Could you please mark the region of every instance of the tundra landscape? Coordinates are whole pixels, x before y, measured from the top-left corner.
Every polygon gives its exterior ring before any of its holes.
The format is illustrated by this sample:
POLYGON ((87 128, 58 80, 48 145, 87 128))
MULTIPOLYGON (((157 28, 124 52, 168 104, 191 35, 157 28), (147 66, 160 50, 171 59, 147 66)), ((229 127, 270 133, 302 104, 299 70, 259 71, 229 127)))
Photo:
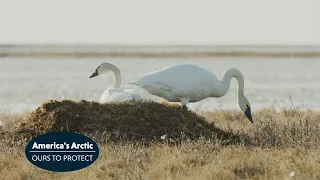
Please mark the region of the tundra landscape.
POLYGON ((233 110, 225 110, 219 109, 209 112, 189 112, 185 115, 181 115, 180 106, 166 103, 145 102, 111 103, 101 104, 89 101, 73 101, 65 100, 59 101, 51 100, 39 106, 36 110, 18 114, 5 113, 0 116, 5 125, 1 128, 0 179, 320 179, 320 173, 320 122, 320 112, 312 110, 303 110, 295 107, 278 110, 271 107, 262 109, 252 113, 254 123, 249 122, 241 111, 233 110), (100 149, 100 155, 96 162, 86 168, 72 172, 60 173, 52 172, 35 167, 25 158, 24 149, 26 144, 32 137, 51 131, 70 131, 83 133, 97 142, 100 149))

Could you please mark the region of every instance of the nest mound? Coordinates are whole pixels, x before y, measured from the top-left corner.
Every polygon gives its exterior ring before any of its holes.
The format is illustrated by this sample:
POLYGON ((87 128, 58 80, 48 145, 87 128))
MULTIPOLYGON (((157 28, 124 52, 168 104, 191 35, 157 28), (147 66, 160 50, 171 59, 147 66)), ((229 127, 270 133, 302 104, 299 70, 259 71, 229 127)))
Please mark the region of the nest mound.
POLYGON ((108 103, 102 104, 95 102, 81 101, 77 102, 68 100, 58 101, 54 100, 50 100, 31 113, 27 120, 21 123, 15 131, 15 137, 21 137, 29 139, 47 132, 58 131, 68 131, 80 133, 87 135, 95 140, 99 142, 109 140, 116 142, 123 140, 130 141, 141 141, 146 142, 163 141, 164 134, 167 139, 176 141, 186 139, 195 140, 201 137, 208 138, 217 138, 221 140, 227 140, 227 142, 232 144, 242 142, 241 137, 214 127, 213 123, 208 123, 205 118, 189 111, 185 114, 181 114, 181 108, 177 105, 161 104, 154 102, 137 102, 115 103, 108 103))

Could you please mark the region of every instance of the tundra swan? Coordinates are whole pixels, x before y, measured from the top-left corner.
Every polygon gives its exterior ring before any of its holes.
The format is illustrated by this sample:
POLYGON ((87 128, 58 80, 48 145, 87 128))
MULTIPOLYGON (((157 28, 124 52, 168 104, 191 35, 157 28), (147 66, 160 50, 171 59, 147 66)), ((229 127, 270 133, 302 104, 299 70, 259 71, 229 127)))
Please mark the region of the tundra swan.
POLYGON ((105 74, 109 72, 113 72, 114 76, 114 82, 112 86, 104 91, 100 99, 100 103, 109 102, 121 102, 133 100, 135 101, 139 101, 142 99, 140 95, 133 89, 119 89, 121 84, 121 75, 120 71, 115 65, 108 63, 104 63, 100 64, 89 78, 92 78, 102 74, 105 74))
POLYGON ((205 69, 195 65, 181 64, 183 65, 175 65, 164 68, 158 71, 153 72, 144 76, 133 82, 128 83, 141 87, 146 90, 151 94, 161 97, 171 102, 181 102, 183 112, 187 109, 186 105, 190 102, 196 102, 204 99, 210 97, 222 97, 228 92, 230 85, 231 80, 234 76, 238 81, 238 103, 240 108, 244 113, 249 120, 253 123, 251 112, 251 106, 248 100, 244 95, 244 79, 242 73, 238 70, 234 68, 227 70, 224 74, 223 78, 219 81, 213 73, 205 69))

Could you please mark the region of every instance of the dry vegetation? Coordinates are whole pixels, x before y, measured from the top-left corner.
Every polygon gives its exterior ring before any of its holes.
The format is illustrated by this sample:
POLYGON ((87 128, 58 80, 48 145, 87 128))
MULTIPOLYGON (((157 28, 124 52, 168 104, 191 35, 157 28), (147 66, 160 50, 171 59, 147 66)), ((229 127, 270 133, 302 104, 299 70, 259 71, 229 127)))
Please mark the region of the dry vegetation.
POLYGON ((33 112, 20 115, 3 115, 0 120, 6 124, 0 131, 0 179, 320 179, 320 112, 308 110, 290 109, 284 109, 279 112, 273 109, 264 109, 253 113, 254 124, 250 123, 241 112, 235 111, 218 110, 211 112, 190 112, 182 116, 179 106, 151 102, 135 103, 115 103, 102 105, 94 102, 49 101, 33 112), (49 131, 71 131, 84 133, 98 142, 100 149, 100 155, 97 161, 87 168, 78 171, 66 173, 54 173, 34 167, 24 156, 24 149, 26 142, 30 138, 49 131), (161 139, 161 135, 167 135, 167 139, 161 139), (291 172, 295 173, 293 177, 288 176, 291 172))

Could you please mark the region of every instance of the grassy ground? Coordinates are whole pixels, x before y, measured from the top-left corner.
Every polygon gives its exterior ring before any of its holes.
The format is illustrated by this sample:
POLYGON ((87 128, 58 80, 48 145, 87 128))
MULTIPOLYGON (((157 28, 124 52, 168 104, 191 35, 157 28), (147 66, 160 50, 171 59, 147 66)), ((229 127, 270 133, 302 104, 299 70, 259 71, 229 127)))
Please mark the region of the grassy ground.
MULTIPOLYGON (((230 133, 242 139, 249 139, 251 143, 243 141, 227 144, 228 139, 220 140, 216 137, 195 139, 185 138, 178 145, 174 145, 168 140, 158 140, 152 143, 144 144, 138 139, 134 141, 106 141, 98 138, 105 138, 95 134, 90 137, 99 140, 100 155, 97 161, 87 168, 78 171, 65 173, 54 173, 34 167, 24 156, 25 142, 1 137, 0 162, 0 179, 320 179, 320 112, 308 110, 290 109, 284 109, 278 112, 273 109, 264 109, 253 113, 254 124, 249 123, 241 112, 235 111, 218 110, 211 112, 199 112, 208 122, 215 122, 212 131, 219 130, 226 134, 230 133)), ((21 122, 28 122, 35 116, 28 113, 20 115, 1 115, 1 120, 7 125, 2 130, 0 136, 4 137, 20 128, 17 124, 21 122)), ((161 105, 162 109, 155 104, 148 104, 148 107, 155 107, 152 111, 156 114, 166 112, 166 109, 172 109, 171 116, 179 116, 173 113, 180 108, 167 105, 161 105)), ((134 112, 138 114, 139 110, 129 111, 137 106, 145 112, 140 116, 144 116, 149 113, 143 108, 144 104, 137 105, 116 105, 121 109, 128 107, 124 110, 129 114, 134 112)), ((167 125, 164 121, 178 122, 174 124, 179 129, 179 118, 175 119, 162 115, 153 117, 158 124, 160 119, 164 119, 163 126, 167 125)), ((40 117, 59 117, 61 112, 54 107, 54 111, 40 117)), ((204 118, 191 114, 183 118, 200 119, 204 118)), ((199 131, 186 126, 186 131, 199 131)), ((106 105, 106 109, 112 105, 106 105)), ((171 134, 173 138, 176 134, 171 134)))

